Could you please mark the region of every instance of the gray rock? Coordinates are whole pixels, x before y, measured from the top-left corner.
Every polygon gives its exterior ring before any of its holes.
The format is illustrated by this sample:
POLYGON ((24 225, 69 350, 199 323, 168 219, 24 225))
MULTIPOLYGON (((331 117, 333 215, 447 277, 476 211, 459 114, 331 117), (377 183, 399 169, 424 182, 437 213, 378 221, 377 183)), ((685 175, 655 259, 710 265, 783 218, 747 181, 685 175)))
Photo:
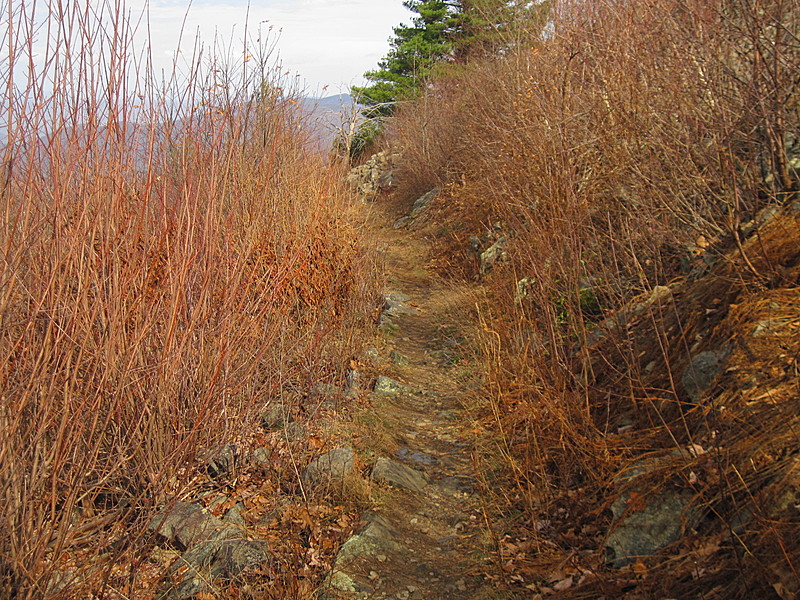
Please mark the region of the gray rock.
POLYGON ((400 292, 390 292, 385 295, 383 309, 379 317, 378 322, 379 326, 385 329, 394 327, 392 319, 405 315, 414 314, 419 311, 404 305, 411 298, 400 292))
POLYGON ((397 537, 397 532, 387 517, 376 513, 367 513, 363 518, 366 523, 357 534, 352 536, 343 544, 338 553, 335 562, 336 566, 341 567, 358 557, 371 556, 399 551, 401 546, 393 539, 397 537))
POLYGON ((360 371, 352 369, 348 371, 346 375, 346 383, 348 390, 353 391, 358 391, 363 389, 364 379, 363 375, 360 371))
POLYGON ((468 495, 473 492, 476 483, 474 479, 470 477, 458 476, 443 477, 438 483, 439 487, 453 495, 468 495))
POLYGON ((407 461, 419 464, 433 464, 439 461, 436 458, 421 452, 413 452, 407 447, 402 447, 397 452, 397 457, 401 460, 407 461))
POLYGON ((397 317, 402 315, 415 314, 419 311, 409 307, 404 304, 412 298, 400 292, 390 292, 385 295, 383 314, 384 314, 391 318, 397 317))
POLYGON ((407 391, 407 387, 402 383, 388 377, 381 375, 377 377, 374 389, 374 393, 380 395, 389 395, 391 396, 400 394, 407 391))
POLYGON ((355 474, 355 455, 352 447, 334 449, 314 459, 305 469, 302 476, 304 483, 310 486, 318 486, 328 484, 342 483, 348 477, 355 474))
POLYGON ((309 391, 309 399, 321 401, 330 401, 335 399, 342 395, 342 390, 338 387, 336 385, 324 383, 318 383, 313 385, 309 391))
POLYGON ((705 351, 693 357, 683 374, 681 380, 684 389, 692 401, 697 402, 710 387, 716 378, 724 369, 724 362, 727 357, 727 352, 709 351, 705 351))
POLYGON ((246 527, 246 521, 244 517, 245 505, 241 502, 237 502, 234 506, 227 510, 222 520, 227 523, 241 527, 246 527))
POLYGON ((416 200, 413 205, 409 216, 413 219, 423 212, 431 202, 431 201, 437 197, 441 190, 440 188, 434 188, 416 200))
POLYGON ((231 443, 222 448, 219 452, 209 463, 207 467, 207 471, 212 478, 220 477, 234 471, 236 465, 237 453, 237 447, 231 443))
POLYGON ((213 580, 222 577, 233 577, 249 566, 266 561, 269 557, 267 543, 243 539, 240 529, 213 516, 199 505, 180 502, 153 518, 147 527, 152 531, 159 533, 175 545, 186 550, 170 567, 168 571, 171 575, 180 569, 185 570, 185 575, 179 583, 162 588, 156 597, 160 600, 183 600, 209 587, 213 580))
POLYGON ((290 422, 282 429, 282 437, 289 442, 295 442, 304 439, 307 433, 304 425, 297 422, 290 422))
MULTIPOLYGON (((341 592, 350 593, 356 593, 365 591, 364 586, 359 583, 349 575, 342 571, 333 571, 329 576, 323 585, 324 588, 331 589, 341 592)), ((322 598, 332 600, 339 597, 338 595, 326 595, 322 598)))
POLYGON ((481 249, 483 246, 481 239, 474 235, 469 237, 468 253, 476 254, 480 254, 481 249))
POLYGON ((390 188, 394 183, 394 166, 398 163, 400 158, 399 154, 383 151, 373 155, 363 164, 352 169, 346 178, 353 191, 360 195, 362 202, 373 202, 379 192, 390 188))
POLYGON ((222 577, 229 579, 238 575, 247 567, 267 561, 270 557, 267 542, 240 539, 236 540, 211 541, 200 544, 184 554, 171 565, 167 573, 173 574, 181 568, 185 573, 183 579, 176 585, 170 585, 161 589, 157 596, 157 600, 185 600, 206 589, 210 589, 213 581, 222 577))
POLYGON ((376 363, 380 361, 380 353, 377 348, 369 348, 364 351, 364 357, 370 361, 376 363))
POLYGON ((524 300, 528 298, 531 289, 535 283, 535 279, 526 277, 519 280, 516 285, 516 290, 514 299, 514 303, 518 305, 523 303, 524 300))
POLYGON ((250 454, 250 463, 257 468, 269 468, 272 464, 272 459, 273 453, 271 449, 266 447, 258 447, 250 454))
POLYGON ((441 410, 437 415, 437 418, 446 421, 457 421, 459 418, 459 413, 452 409, 441 410))
POLYGON ((422 490, 428 483, 428 477, 423 473, 415 470, 386 458, 379 458, 374 465, 371 476, 374 481, 387 483, 392 486, 418 492, 422 490))
POLYGON ((282 428, 288 423, 295 421, 287 407, 278 401, 269 403, 264 409, 261 414, 261 426, 266 430, 270 431, 282 428))
MULTIPOLYGON (((62 572, 56 572, 51 575, 46 586, 45 597, 58 597, 63 592, 67 592, 72 585, 81 581, 81 577, 75 569, 68 569, 62 572)), ((69 597, 68 593, 65 597, 69 597)))
POLYGON ((782 329, 784 328, 785 322, 773 319, 767 319, 758 322, 751 335, 755 338, 774 337, 778 337, 783 335, 782 329))
POLYGON ((410 216, 403 216, 395 221, 391 227, 396 230, 401 229, 407 226, 412 220, 410 216))
POLYGON ((507 236, 503 235, 496 242, 480 254, 480 273, 485 274, 492 270, 497 262, 502 261, 506 259, 506 254, 505 249, 507 241, 507 236))
POLYGON ((405 356, 396 350, 392 350, 389 356, 390 360, 394 365, 399 366, 405 366, 409 364, 409 359, 405 356))
POLYGON ((608 536, 606 543, 606 562, 612 566, 618 568, 644 557, 650 556, 663 547, 678 540, 683 532, 684 514, 692 497, 690 493, 668 490, 660 492, 658 496, 648 500, 642 509, 634 512, 624 513, 632 494, 626 494, 616 500, 612 508, 618 523, 608 536))
POLYGON ((224 539, 239 536, 238 529, 210 514, 200 505, 182 502, 178 502, 173 506, 164 510, 153 518, 148 525, 148 529, 161 535, 182 549, 187 549, 202 541, 224 539))
POLYGON ((636 486, 636 480, 644 475, 673 461, 687 458, 688 453, 680 449, 675 449, 666 455, 638 461, 618 474, 615 479, 618 485, 625 485, 626 491, 620 494, 611 505, 614 521, 606 542, 606 562, 617 568, 653 554, 663 547, 680 539, 685 527, 694 525, 702 515, 700 508, 689 508, 693 496, 692 491, 661 487, 656 493, 651 493, 652 484, 646 483, 636 486), (635 496, 638 500, 631 506, 631 501, 635 496))

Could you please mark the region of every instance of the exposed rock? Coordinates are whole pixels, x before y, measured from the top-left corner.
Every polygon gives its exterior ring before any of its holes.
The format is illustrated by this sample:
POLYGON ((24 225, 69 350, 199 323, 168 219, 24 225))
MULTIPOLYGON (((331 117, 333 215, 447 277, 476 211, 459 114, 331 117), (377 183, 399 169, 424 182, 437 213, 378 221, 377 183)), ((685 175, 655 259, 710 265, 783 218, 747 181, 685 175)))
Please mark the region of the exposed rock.
POLYGON ((529 295, 529 290, 533 287, 535 279, 526 277, 519 280, 516 285, 516 290, 514 299, 514 303, 520 305, 529 295))
POLYGON ((428 484, 428 477, 423 473, 415 470, 386 458, 379 458, 376 462, 371 475, 372 479, 377 482, 385 482, 392 486, 419 492, 428 484))
POLYGON ((68 591, 69 587, 81 581, 81 578, 76 569, 68 569, 62 572, 57 572, 52 574, 47 582, 45 594, 46 597, 55 597, 64 592, 68 591))
POLYGON ((373 392, 380 395, 396 395, 407 391, 407 387, 402 383, 388 377, 381 375, 377 377, 373 392))
POLYGON ((416 309, 410 308, 405 304, 411 297, 399 292, 390 292, 385 295, 383 309, 378 319, 379 330, 388 333, 393 333, 396 328, 392 320, 403 315, 413 314, 417 313, 416 309))
POLYGON ((459 476, 449 476, 441 479, 438 483, 439 487, 455 495, 462 496, 467 496, 471 494, 474 489, 476 481, 471 477, 459 476))
POLYGON ((390 318, 394 318, 402 315, 413 314, 417 314, 416 310, 405 305, 411 298, 405 294, 398 292, 390 292, 385 295, 384 306, 382 314, 390 318))
POLYGON ((355 455, 352 447, 334 449, 314 459, 305 469, 302 476, 304 483, 311 486, 341 483, 348 477, 355 474, 355 455))
POLYGON ((409 359, 405 356, 396 350, 392 350, 389 356, 390 360, 394 365, 399 366, 405 366, 409 364, 409 359))
POLYGON ((213 581, 222 577, 229 579, 238 575, 247 567, 264 562, 269 559, 267 542, 239 539, 233 540, 211 541, 200 545, 185 553, 169 567, 168 574, 174 574, 181 569, 183 576, 179 583, 162 588, 156 597, 159 600, 184 600, 210 588, 213 581))
POLYGON ((237 502, 234 506, 227 510, 223 518, 224 522, 241 527, 246 527, 246 521, 244 517, 245 505, 241 502, 237 502))
POLYGON ((678 540, 683 533, 685 527, 697 521, 700 515, 699 510, 689 508, 693 495, 690 491, 663 487, 651 494, 651 484, 634 485, 636 480, 667 462, 686 455, 682 450, 674 450, 665 456, 639 461, 616 476, 618 484, 626 483, 626 491, 618 496, 611 506, 614 522, 606 541, 606 562, 612 566, 620 567, 653 554, 663 547, 678 540))
POLYGON ((157 532, 179 547, 186 550, 171 566, 167 573, 175 575, 180 569, 182 576, 179 582, 161 589, 157 597, 161 600, 184 600, 207 588, 213 580, 222 577, 233 577, 251 565, 263 562, 269 558, 267 543, 243 539, 239 528, 214 517, 199 505, 180 502, 153 518, 147 527, 152 531, 157 532))
POLYGON ((433 464, 439 461, 436 458, 421 452, 413 452, 407 447, 402 447, 397 452, 397 457, 401 460, 407 461, 419 464, 433 464))
POLYGON ((400 154, 383 151, 372 156, 363 164, 352 169, 345 179, 360 197, 362 201, 367 202, 373 201, 380 192, 390 188, 394 182, 394 168, 400 158, 400 154))
POLYGON ((273 459, 273 453, 271 449, 266 447, 258 447, 251 453, 250 458, 251 464, 260 469, 268 468, 271 466, 273 459))
POLYGON ((667 286, 655 286, 644 300, 640 300, 626 306, 619 310, 613 315, 603 320, 598 327, 589 333, 586 339, 587 345, 592 346, 600 342, 605 339, 610 331, 620 330, 624 329, 633 318, 641 316, 654 305, 672 297, 673 292, 671 287, 667 286))
POLYGON ((413 219, 409 216, 403 216, 394 221, 392 228, 396 230, 401 229, 407 226, 413 219))
POLYGON ((222 521, 209 513, 200 505, 182 502, 178 502, 173 507, 169 508, 155 516, 148 525, 149 530, 158 533, 182 549, 187 549, 202 541, 224 539, 239 536, 238 529, 222 521))
POLYGON ((334 400, 342 394, 342 390, 338 387, 336 385, 324 383, 320 383, 313 385, 309 391, 309 398, 324 401, 329 401, 334 400))
POLYGON ((692 401, 697 402, 710 387, 716 378, 724 370, 724 362, 727 357, 727 352, 709 351, 705 351, 693 357, 683 374, 681 380, 684 389, 692 401))
POLYGON ((457 411, 450 409, 440 411, 437 415, 437 418, 446 421, 458 421, 459 415, 457 411))
POLYGON ((440 188, 434 188, 416 200, 413 205, 409 216, 413 219, 423 212, 431 202, 433 200, 437 197, 441 190, 440 188))
POLYGON ((304 439, 306 436, 306 427, 301 423, 294 421, 287 424, 282 430, 282 437, 289 442, 293 442, 304 439))
POLYGON ((683 515, 692 497, 690 493, 682 493, 671 490, 665 490, 656 497, 649 499, 641 510, 625 513, 626 506, 631 499, 631 494, 626 494, 617 499, 612 506, 612 511, 618 523, 608 536, 606 543, 606 560, 610 565, 618 568, 644 557, 650 556, 663 547, 678 540, 683 533, 683 515))
MULTIPOLYGON (((397 536, 394 528, 386 517, 375 513, 367 513, 363 518, 366 523, 359 532, 349 538, 341 547, 336 557, 333 570, 323 585, 323 589, 353 593, 371 591, 365 584, 358 581, 348 573, 348 568, 357 560, 386 560, 386 554, 399 552, 404 549, 393 539, 397 536)), ((339 596, 323 594, 323 598, 327 597, 333 599, 339 596)))
POLYGON ((389 551, 395 551, 399 550, 399 545, 393 541, 396 536, 396 531, 388 518, 377 513, 368 513, 363 517, 365 524, 358 533, 347 540, 342 546, 336 558, 336 564, 340 565, 360 556, 382 553, 389 551))
POLYGON ((498 240, 483 252, 480 255, 480 273, 485 274, 492 270, 496 263, 506 259, 506 254, 505 249, 507 241, 507 236, 501 236, 498 240))
POLYGON ((288 408, 278 401, 269 403, 264 409, 261 414, 261 426, 266 430, 270 431, 282 428, 288 423, 295 421, 288 408))
POLYGON ((483 245, 481 239, 474 235, 470 236, 469 240, 468 253, 479 254, 483 245))
POLYGON ((780 337, 786 335, 792 335, 792 332, 786 332, 786 322, 776 319, 764 319, 766 320, 759 321, 753 331, 752 337, 756 338, 773 337, 780 337))
POLYGON ((237 453, 237 447, 231 443, 222 448, 219 452, 209 463, 207 467, 207 471, 212 478, 220 477, 234 471, 236 465, 237 453))
POLYGON ((347 372, 346 377, 346 384, 349 391, 358 391, 362 389, 364 384, 364 379, 363 375, 359 370, 352 369, 347 372))
MULTIPOLYGON (((333 571, 329 576, 323 586, 327 588, 342 592, 351 593, 356 593, 364 591, 363 586, 359 585, 353 578, 342 571, 333 571)), ((331 600, 337 596, 325 595, 323 599, 331 599, 331 600)))

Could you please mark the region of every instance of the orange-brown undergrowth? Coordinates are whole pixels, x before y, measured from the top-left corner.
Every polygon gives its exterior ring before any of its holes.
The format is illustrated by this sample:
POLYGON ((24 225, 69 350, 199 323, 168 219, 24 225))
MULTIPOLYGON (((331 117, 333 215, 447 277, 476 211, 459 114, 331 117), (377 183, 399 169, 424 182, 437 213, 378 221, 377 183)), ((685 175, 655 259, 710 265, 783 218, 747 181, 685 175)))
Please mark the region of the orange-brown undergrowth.
MULTIPOLYGON (((471 236, 506 235, 508 257, 484 277, 490 299, 481 310, 487 336, 484 344, 498 448, 507 461, 501 477, 517 490, 498 495, 499 506, 514 518, 499 549, 499 579, 523 584, 535 593, 567 598, 762 597, 792 598, 800 591, 796 476, 798 357, 798 175, 796 163, 800 118, 797 91, 799 14, 791 2, 762 2, 608 1, 555 3, 548 28, 532 27, 527 45, 517 43, 504 54, 462 65, 432 81, 424 100, 398 111, 391 141, 406 152, 407 198, 438 184, 445 190, 418 225, 437 237, 441 255, 433 261, 448 274, 479 279, 477 254, 468 252, 471 236), (688 490, 704 518, 688 525, 683 539, 619 571, 604 565, 604 541, 611 525, 610 504, 623 489, 615 475, 644 457, 663 457, 679 448, 682 453, 647 475, 655 496, 674 488, 688 490), (681 383, 691 359, 705 351, 719 352, 725 367, 695 401, 681 383)), ((649 498, 641 497, 630 508, 640 511, 649 498)))

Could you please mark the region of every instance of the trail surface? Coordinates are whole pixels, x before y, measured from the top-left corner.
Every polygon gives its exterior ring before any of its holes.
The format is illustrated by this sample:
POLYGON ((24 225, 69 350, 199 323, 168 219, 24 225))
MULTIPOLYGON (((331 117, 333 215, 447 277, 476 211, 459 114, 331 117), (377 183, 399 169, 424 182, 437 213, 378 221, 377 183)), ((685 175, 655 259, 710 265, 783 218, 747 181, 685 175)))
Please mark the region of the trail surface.
POLYGON ((472 288, 457 288, 435 277, 425 267, 429 249, 424 237, 413 231, 392 229, 393 215, 377 214, 368 226, 384 256, 387 273, 387 300, 380 322, 384 343, 373 358, 378 378, 370 408, 368 453, 375 459, 372 471, 374 508, 364 514, 362 528, 342 546, 324 595, 329 598, 474 599, 499 598, 479 573, 485 571, 487 536, 476 486, 473 439, 464 405, 480 379, 466 343, 474 297, 472 288))

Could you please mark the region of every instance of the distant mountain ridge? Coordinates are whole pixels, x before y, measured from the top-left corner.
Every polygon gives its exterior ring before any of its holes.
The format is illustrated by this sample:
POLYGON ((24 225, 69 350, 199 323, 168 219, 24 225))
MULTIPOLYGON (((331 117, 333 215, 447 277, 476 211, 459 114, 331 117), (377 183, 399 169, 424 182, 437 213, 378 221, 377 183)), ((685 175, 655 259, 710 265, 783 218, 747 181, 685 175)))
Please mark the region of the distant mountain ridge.
POLYGON ((322 148, 330 148, 334 141, 343 123, 351 119, 354 110, 354 102, 351 95, 344 93, 321 98, 300 98, 301 107, 307 118, 322 148))

